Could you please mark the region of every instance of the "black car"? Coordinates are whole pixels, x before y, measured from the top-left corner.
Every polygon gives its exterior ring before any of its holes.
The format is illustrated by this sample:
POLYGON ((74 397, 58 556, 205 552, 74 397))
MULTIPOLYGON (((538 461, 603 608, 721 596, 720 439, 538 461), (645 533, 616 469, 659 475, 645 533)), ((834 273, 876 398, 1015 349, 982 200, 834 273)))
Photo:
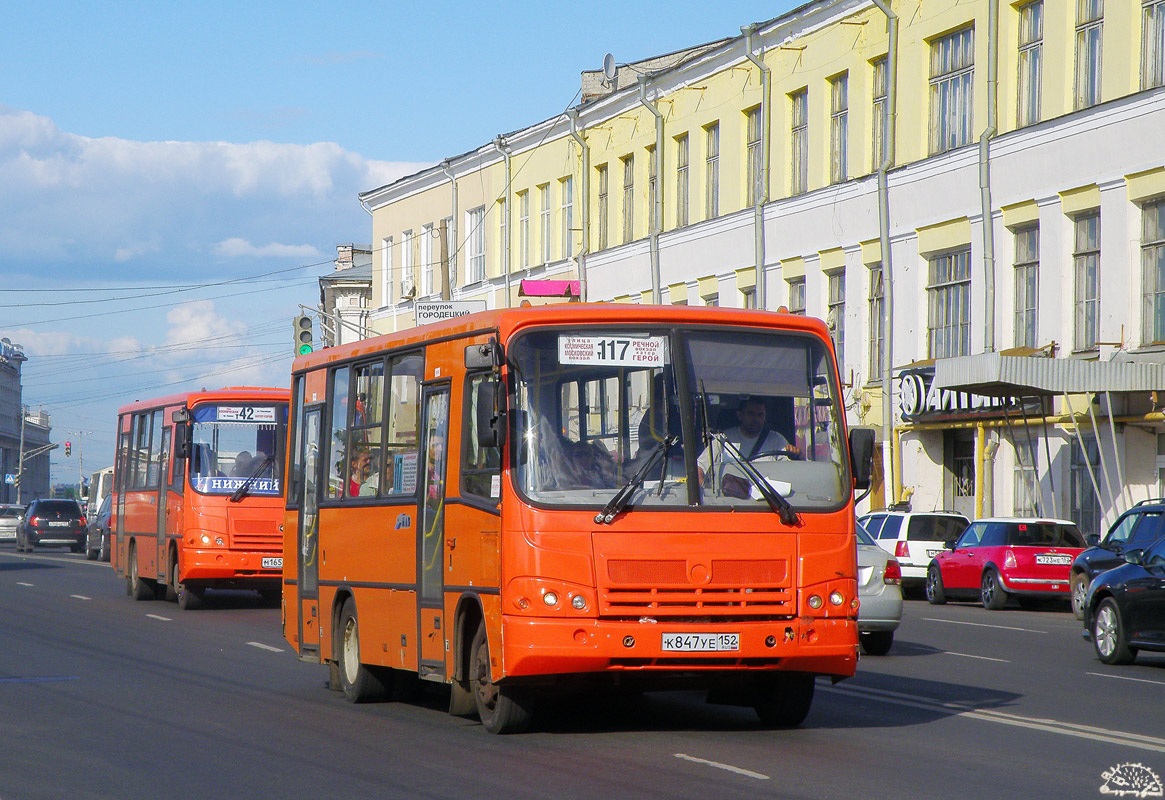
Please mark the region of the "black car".
POLYGON ((110 558, 110 524, 112 501, 112 495, 107 495, 103 500, 93 520, 88 526, 88 532, 86 552, 87 560, 99 560, 108 562, 110 558))
POLYGON ((1127 549, 1124 553, 1125 564, 1101 574, 1091 585, 1085 599, 1085 621, 1084 638, 1091 639, 1098 657, 1106 664, 1131 664, 1139 649, 1165 651, 1165 538, 1160 538, 1148 549, 1127 549))
POLYGON ((1090 583, 1100 574, 1125 563, 1123 555, 1127 550, 1148 548, 1165 534, 1165 498, 1141 501, 1115 521, 1101 541, 1095 534, 1088 537, 1089 548, 1074 559, 1070 569, 1071 602, 1073 611, 1078 619, 1084 619, 1084 600, 1090 583))
POLYGON ((17 528, 16 551, 21 552, 31 552, 36 545, 67 546, 75 553, 80 553, 85 547, 87 536, 87 528, 84 516, 78 503, 72 500, 56 499, 38 499, 29 504, 17 528))

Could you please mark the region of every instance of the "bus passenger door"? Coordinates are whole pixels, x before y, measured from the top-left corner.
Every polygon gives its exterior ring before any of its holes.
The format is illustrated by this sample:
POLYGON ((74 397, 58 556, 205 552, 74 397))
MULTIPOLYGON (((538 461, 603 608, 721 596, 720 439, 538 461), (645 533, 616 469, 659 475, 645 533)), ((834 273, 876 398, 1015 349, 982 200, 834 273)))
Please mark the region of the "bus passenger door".
POLYGON ((320 645, 319 616, 319 570, 318 505, 319 451, 321 408, 317 406, 304 411, 303 435, 298 445, 300 449, 299 460, 304 470, 302 479, 299 483, 301 495, 297 498, 300 511, 298 520, 297 541, 299 608, 299 651, 301 660, 318 660, 320 645))
POLYGON ((169 458, 171 450, 172 427, 162 427, 161 444, 161 452, 158 458, 157 495, 158 499, 156 531, 157 541, 156 547, 157 577, 162 584, 169 584, 172 576, 168 575, 168 548, 169 518, 172 513, 172 505, 168 502, 169 482, 169 458))
POLYGON ((448 385, 426 388, 424 396, 423 440, 424 470, 418 512, 418 635, 420 658, 418 672, 421 677, 443 678, 445 674, 445 635, 443 613, 443 579, 445 544, 444 515, 450 392, 448 385))

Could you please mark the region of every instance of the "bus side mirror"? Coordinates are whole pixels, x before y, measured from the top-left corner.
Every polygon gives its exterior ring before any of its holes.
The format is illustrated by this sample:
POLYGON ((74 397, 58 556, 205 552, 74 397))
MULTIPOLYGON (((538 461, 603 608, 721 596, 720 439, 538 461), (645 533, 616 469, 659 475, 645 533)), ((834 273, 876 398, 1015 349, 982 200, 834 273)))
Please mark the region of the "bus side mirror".
POLYGON ((468 370, 483 369, 499 369, 504 362, 504 356, 503 349, 496 337, 491 337, 487 343, 466 346, 464 354, 465 366, 468 370))
POLYGON ((876 432, 873 427, 856 427, 849 430, 849 442, 851 469, 855 489, 863 491, 869 488, 872 474, 876 432))
POLYGON ((506 430, 504 409, 500 403, 499 382, 487 379, 477 385, 475 402, 476 410, 476 427, 479 446, 485 448, 496 447, 500 450, 504 445, 506 437, 506 430))
POLYGON ((190 436, 191 430, 189 424, 182 422, 178 422, 175 427, 174 444, 174 452, 175 458, 185 459, 189 457, 190 453, 190 436))

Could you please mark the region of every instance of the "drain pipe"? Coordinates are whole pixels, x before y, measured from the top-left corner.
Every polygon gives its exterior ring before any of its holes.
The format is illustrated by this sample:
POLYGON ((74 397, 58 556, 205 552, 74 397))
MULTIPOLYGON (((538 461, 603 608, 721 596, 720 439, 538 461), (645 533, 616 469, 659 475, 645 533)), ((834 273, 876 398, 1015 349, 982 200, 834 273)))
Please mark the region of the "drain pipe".
POLYGON ((450 182, 451 190, 451 220, 447 234, 446 248, 447 258, 444 265, 445 270, 444 283, 442 290, 442 300, 447 301, 451 300, 451 293, 453 286, 453 278, 457 273, 457 257, 461 249, 457 245, 458 193, 457 181, 452 173, 450 159, 445 159, 441 165, 441 169, 450 182))
POLYGON ((504 204, 506 239, 503 252, 503 272, 505 299, 505 307, 509 308, 511 304, 510 279, 511 231, 511 180, 512 176, 511 167, 511 150, 503 136, 499 134, 492 143, 504 159, 505 171, 505 200, 504 204))
POLYGON ((580 195, 582 239, 582 246, 576 258, 580 291, 580 302, 588 302, 586 261, 589 251, 590 236, 589 217, 589 171, 590 167, 589 148, 586 141, 580 133, 578 111, 574 107, 566 110, 570 125, 570 134, 580 148, 581 161, 580 166, 580 195))
POLYGON ((662 227, 663 193, 663 186, 661 166, 663 162, 663 116, 656 106, 647 100, 647 85, 648 79, 646 75, 640 75, 638 81, 640 102, 655 116, 656 147, 655 152, 656 174, 656 188, 652 214, 649 238, 650 261, 652 288, 652 303, 659 306, 662 302, 660 280, 659 235, 662 227))
POLYGON ((981 195, 981 210, 983 233, 984 284, 985 296, 985 323, 984 352, 996 351, 995 332, 995 263, 992 200, 990 182, 990 140, 997 134, 997 97, 998 81, 997 72, 998 50, 998 0, 992 0, 989 4, 987 82, 988 90, 987 99, 988 123, 979 140, 979 179, 981 195))
POLYGON ((886 70, 887 90, 883 121, 883 157, 877 171, 879 219, 879 237, 882 263, 883 291, 882 315, 883 319, 882 392, 883 463, 887 465, 893 501, 898 502, 902 494, 901 466, 895 463, 898 449, 893 445, 893 399, 891 374, 893 346, 893 275, 889 231, 888 170, 893 166, 895 157, 896 108, 896 81, 899 19, 885 0, 873 0, 874 4, 887 17, 888 46, 886 70))
POLYGON ((767 308, 767 283, 765 271, 766 253, 764 223, 764 207, 768 200, 768 194, 770 174, 769 120, 770 106, 770 69, 763 61, 764 50, 762 42, 760 58, 753 54, 752 37, 758 25, 754 24, 740 27, 744 38, 745 56, 760 70, 762 89, 761 112, 761 141, 762 159, 760 183, 755 189, 754 218, 754 258, 756 266, 756 300, 757 308, 763 310, 767 308))

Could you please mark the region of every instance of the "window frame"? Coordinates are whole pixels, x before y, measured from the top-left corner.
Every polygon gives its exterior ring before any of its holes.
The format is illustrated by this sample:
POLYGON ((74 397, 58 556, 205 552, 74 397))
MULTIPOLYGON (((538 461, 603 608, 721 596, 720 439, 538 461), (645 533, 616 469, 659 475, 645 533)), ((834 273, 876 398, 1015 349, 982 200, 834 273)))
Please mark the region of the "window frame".
POLYGON ((830 180, 832 184, 846 182, 848 174, 848 73, 843 73, 829 80, 831 103, 830 134, 830 180))
POLYGON ((720 216, 719 198, 720 190, 720 126, 718 121, 704 127, 705 135, 705 174, 706 182, 705 205, 706 219, 714 219, 720 216))
POLYGON ((790 143, 791 149, 790 172, 790 195, 799 195, 808 192, 808 88, 804 87, 789 94, 790 104, 790 143))
POLYGON ((1074 307, 1074 327, 1073 336, 1074 350, 1078 352, 1096 350, 1099 337, 1100 274, 1101 222, 1099 209, 1092 209, 1073 217, 1074 243, 1073 247, 1074 307), (1089 241, 1090 232, 1086 227, 1090 220, 1095 220, 1095 241, 1089 241))
POLYGON ((928 301, 927 353, 929 358, 946 358, 970 354, 971 304, 971 283, 970 244, 962 247, 934 254, 928 258, 928 283, 926 288, 928 301))
POLYGON ((974 123, 974 25, 931 40, 929 83, 930 115, 930 155, 936 155, 970 144, 974 123))
POLYGON ((1017 8, 1018 16, 1017 93, 1016 128, 1032 125, 1040 122, 1042 107, 1042 50, 1044 27, 1044 15, 1043 0, 1033 0, 1017 8))
POLYGON ((1038 294, 1039 284, 1040 230, 1037 223, 1016 228, 1013 232, 1014 244, 1014 346, 1037 348, 1038 328, 1038 294), (1030 244, 1023 244, 1025 238, 1030 236, 1033 240, 1030 244))

